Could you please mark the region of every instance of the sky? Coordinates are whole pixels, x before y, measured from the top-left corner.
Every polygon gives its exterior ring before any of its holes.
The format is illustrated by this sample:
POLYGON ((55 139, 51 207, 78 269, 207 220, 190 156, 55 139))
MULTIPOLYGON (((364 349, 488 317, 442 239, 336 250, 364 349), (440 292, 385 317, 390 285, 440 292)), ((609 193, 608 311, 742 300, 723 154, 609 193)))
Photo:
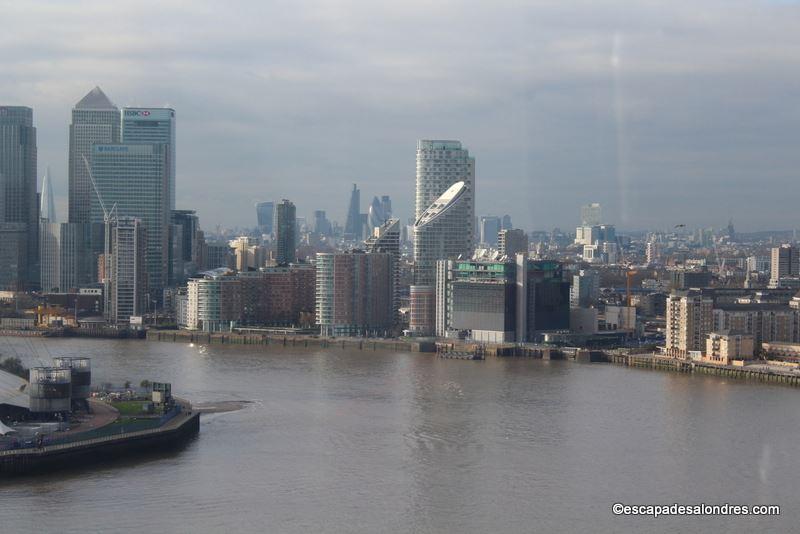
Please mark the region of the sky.
POLYGON ((66 217, 68 126, 73 105, 97 84, 117 105, 170 106, 177 111, 177 208, 197 210, 203 228, 255 226, 255 201, 289 198, 308 219, 316 208, 343 224, 352 183, 360 185, 364 213, 373 195, 391 195, 396 216, 412 217, 417 139, 459 139, 476 159, 476 214, 511 215, 515 226, 527 229, 575 228, 582 203, 602 202, 605 220, 624 229, 666 229, 678 225, 723 227, 731 217, 738 231, 799 228, 797 209, 800 192, 800 3, 784 0, 625 1, 621 0, 429 1, 378 2, 372 1, 52 1, 0 0, 0 105, 31 105, 38 134, 40 178, 49 164, 60 218, 66 217))

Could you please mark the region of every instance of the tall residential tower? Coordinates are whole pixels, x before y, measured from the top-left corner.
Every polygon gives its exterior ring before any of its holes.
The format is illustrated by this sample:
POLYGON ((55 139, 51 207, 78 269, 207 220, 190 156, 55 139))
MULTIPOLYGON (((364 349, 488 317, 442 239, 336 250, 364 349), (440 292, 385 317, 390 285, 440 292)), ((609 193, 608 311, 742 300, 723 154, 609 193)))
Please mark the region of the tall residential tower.
POLYGON ((474 212, 475 161, 459 141, 419 140, 417 147, 416 172, 416 220, 414 226, 414 281, 410 290, 411 302, 411 330, 420 335, 432 335, 435 325, 435 277, 437 260, 471 256, 473 249, 473 240, 475 219, 474 212))

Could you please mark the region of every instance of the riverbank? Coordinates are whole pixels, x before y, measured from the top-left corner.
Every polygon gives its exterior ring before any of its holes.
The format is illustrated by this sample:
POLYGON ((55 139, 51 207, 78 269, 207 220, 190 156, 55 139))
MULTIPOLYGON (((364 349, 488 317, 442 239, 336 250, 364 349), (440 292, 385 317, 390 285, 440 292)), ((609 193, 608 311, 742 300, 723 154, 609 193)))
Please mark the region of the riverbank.
POLYGON ((328 338, 305 335, 286 336, 266 334, 214 333, 179 330, 166 331, 148 330, 146 340, 153 341, 206 344, 210 345, 252 345, 321 348, 333 348, 367 350, 389 350, 401 352, 434 352, 437 346, 431 341, 409 341, 398 339, 342 338, 328 338))

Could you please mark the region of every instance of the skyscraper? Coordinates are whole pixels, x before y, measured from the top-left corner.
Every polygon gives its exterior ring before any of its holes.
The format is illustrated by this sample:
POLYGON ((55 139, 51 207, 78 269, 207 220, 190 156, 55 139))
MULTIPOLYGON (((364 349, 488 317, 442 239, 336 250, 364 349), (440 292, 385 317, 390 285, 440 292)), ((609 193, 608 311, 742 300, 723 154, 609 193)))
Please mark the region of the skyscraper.
POLYGON ((381 226, 385 222, 387 218, 383 210, 383 205, 376 195, 370 205, 368 213, 368 231, 372 234, 373 229, 381 226))
POLYGON ((475 161, 458 141, 434 140, 419 140, 417 146, 416 171, 416 221, 414 227, 414 285, 410 288, 411 300, 411 329, 420 334, 432 334, 435 326, 435 273, 437 260, 455 258, 459 256, 469 257, 473 249, 473 237, 475 229, 474 200, 475 174, 475 161))
POLYGON ((381 205, 385 219, 389 219, 392 218, 392 203, 389 195, 382 195, 381 198, 381 205))
MULTIPOLYGON (((136 217, 145 228, 147 236, 146 265, 148 276, 147 285, 152 297, 160 302, 162 290, 168 281, 169 239, 170 210, 169 205, 169 187, 168 146, 161 144, 94 144, 91 153, 91 167, 98 191, 106 210, 110 211, 114 208, 116 217, 136 217)), ((91 223, 102 223, 104 214, 97 196, 93 194, 90 204, 91 223)))
POLYGON ((800 250, 794 246, 789 244, 785 244, 771 249, 770 287, 775 288, 781 287, 783 278, 800 276, 800 250))
POLYGON ((496 216, 482 216, 479 223, 480 227, 480 244, 491 247, 497 247, 497 242, 498 234, 501 229, 501 219, 496 216))
POLYGON ((201 262, 201 246, 199 242, 199 220, 194 210, 172 210, 170 230, 171 235, 170 246, 170 285, 183 283, 187 276, 195 275, 201 262))
POLYGON ((277 265, 287 265, 296 261, 296 209, 294 203, 284 198, 275 208, 275 220, 274 227, 276 235, 276 242, 275 257, 277 265))
POLYGON ((52 223, 56 222, 56 217, 55 206, 49 167, 43 178, 40 201, 39 217, 52 223))
POLYGON ((33 125, 33 111, 30 107, 14 106, 0 106, 0 226, 0 288, 15 290, 29 289, 38 283, 37 261, 38 253, 37 159, 36 130, 33 125))
POLYGON ((459 141, 433 140, 420 140, 417 145, 416 164, 416 200, 415 218, 419 218, 425 210, 451 186, 456 182, 463 181, 466 185, 467 189, 464 200, 464 209, 469 212, 468 225, 469 236, 473 236, 474 218, 474 199, 475 161, 459 141))
POLYGON ((468 220, 469 202, 467 185, 463 182, 456 182, 436 200, 431 205, 416 221, 414 227, 414 284, 411 288, 411 306, 410 329, 420 335, 430 335, 435 330, 435 294, 436 262, 443 259, 468 258, 472 252, 472 230, 468 220))
POLYGON ((356 240, 361 239, 362 233, 362 229, 360 207, 360 191, 355 184, 353 184, 347 213, 347 217, 345 227, 345 238, 356 240))
POLYGON ((273 230, 274 213, 275 203, 272 201, 264 201, 256 203, 257 224, 260 232, 268 235, 272 234, 273 230))
POLYGON ((366 240, 365 247, 368 253, 387 253, 391 255, 392 263, 392 300, 393 322, 398 321, 397 313, 400 303, 400 262, 401 258, 400 247, 400 219, 393 218, 386 221, 380 226, 375 228, 372 235, 366 240))
POLYGON ((170 210, 176 210, 176 132, 175 111, 170 108, 136 108, 126 107, 122 109, 121 132, 121 142, 129 144, 167 144, 168 162, 169 203, 170 210))
POLYGON ((581 226, 594 226, 602 224, 602 209, 600 203, 592 203, 581 207, 581 226))
POLYGON ((318 234, 322 236, 330 236, 332 233, 332 227, 330 221, 327 219, 325 210, 314 210, 314 224, 313 231, 318 234))
POLYGON ((131 316, 142 315, 148 308, 147 270, 146 266, 147 234, 140 220, 132 217, 118 217, 110 227, 111 234, 110 257, 106 266, 107 283, 106 288, 106 317, 108 321, 119 325, 128 322, 131 316))
POLYGON ((90 158, 93 144, 108 143, 118 143, 120 139, 120 111, 108 98, 99 87, 95 87, 76 104, 72 111, 72 121, 69 131, 69 215, 69 222, 80 223, 88 223, 92 220, 90 210, 94 193, 88 172, 82 157, 90 158))

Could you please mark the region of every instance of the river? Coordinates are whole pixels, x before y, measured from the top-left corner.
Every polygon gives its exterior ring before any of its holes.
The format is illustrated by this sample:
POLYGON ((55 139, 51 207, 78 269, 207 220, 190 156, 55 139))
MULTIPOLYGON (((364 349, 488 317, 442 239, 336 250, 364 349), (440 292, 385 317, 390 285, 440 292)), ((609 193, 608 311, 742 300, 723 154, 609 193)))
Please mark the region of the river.
POLYGON ((122 340, 0 338, 0 354, 19 355, 28 366, 46 363, 50 355, 91 356, 94 383, 151 380, 171 381, 174 394, 197 402, 255 400, 241 411, 203 416, 200 436, 179 453, 163 453, 86 470, 0 481, 0 531, 7 532, 421 532, 752 532, 758 530, 791 531, 800 518, 795 508, 800 470, 797 452, 800 441, 800 391, 786 387, 601 364, 492 358, 482 361, 441 360, 432 355, 332 348, 323 350, 242 346, 224 347, 122 340), (780 517, 622 517, 611 514, 616 502, 628 504, 780 504, 780 517))

